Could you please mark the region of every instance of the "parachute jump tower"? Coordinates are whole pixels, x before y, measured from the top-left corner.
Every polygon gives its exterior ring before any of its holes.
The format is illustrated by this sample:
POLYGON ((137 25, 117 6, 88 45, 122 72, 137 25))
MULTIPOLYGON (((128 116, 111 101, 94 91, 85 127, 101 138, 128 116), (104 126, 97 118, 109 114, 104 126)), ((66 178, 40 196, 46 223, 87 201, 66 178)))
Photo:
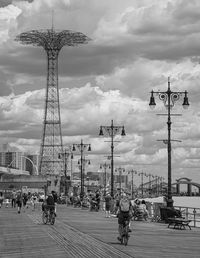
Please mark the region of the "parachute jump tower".
POLYGON ((58 59, 59 53, 63 46, 76 46, 80 44, 85 44, 90 40, 87 36, 79 32, 75 32, 70 30, 55 31, 52 25, 52 29, 42 30, 33 30, 19 34, 15 39, 23 44, 38 46, 41 47, 46 51, 47 57, 47 82, 46 89, 45 108, 43 126, 43 131, 40 150, 40 154, 39 173, 43 175, 53 175, 51 176, 61 175, 63 168, 64 163, 62 159, 59 159, 59 153, 63 153, 63 146, 61 128, 60 108, 59 99, 58 76, 58 59))

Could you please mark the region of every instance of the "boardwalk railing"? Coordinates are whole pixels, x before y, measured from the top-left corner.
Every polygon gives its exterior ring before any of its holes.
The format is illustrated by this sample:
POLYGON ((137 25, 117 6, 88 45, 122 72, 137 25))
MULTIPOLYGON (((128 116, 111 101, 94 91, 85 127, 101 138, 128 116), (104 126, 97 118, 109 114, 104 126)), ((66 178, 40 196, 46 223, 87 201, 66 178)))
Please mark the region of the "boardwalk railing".
MULTIPOLYGON (((174 206, 175 209, 180 210, 182 217, 183 217, 188 220, 192 220, 191 221, 189 225, 193 227, 200 227, 200 208, 191 207, 179 206, 174 206)), ((164 207, 165 207, 164 203, 153 203, 147 202, 147 208, 149 212, 149 216, 151 217, 152 221, 158 222, 161 221, 161 216, 160 209, 164 207)))
POLYGON ((182 217, 185 217, 185 219, 191 220, 190 225, 191 226, 196 227, 200 227, 200 208, 188 207, 178 206, 174 206, 174 208, 180 210, 180 211, 182 215, 182 217))

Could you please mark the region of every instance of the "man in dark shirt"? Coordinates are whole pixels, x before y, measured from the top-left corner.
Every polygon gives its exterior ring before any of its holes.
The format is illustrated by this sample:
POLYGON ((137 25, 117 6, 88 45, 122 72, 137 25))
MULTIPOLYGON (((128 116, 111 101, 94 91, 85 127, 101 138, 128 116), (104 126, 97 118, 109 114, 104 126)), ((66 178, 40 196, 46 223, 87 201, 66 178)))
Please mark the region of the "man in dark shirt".
POLYGON ((106 219, 108 217, 110 217, 110 215, 111 203, 112 199, 109 193, 107 193, 104 199, 105 199, 105 215, 106 219))
POLYGON ((54 191, 52 191, 52 195, 54 199, 54 206, 55 216, 56 214, 57 202, 58 198, 57 193, 54 191))
POLYGON ((55 206, 55 203, 54 198, 52 194, 53 193, 50 193, 47 198, 46 201, 47 205, 54 206, 55 206))
POLYGON ((50 210, 50 211, 54 211, 55 213, 55 203, 54 198, 52 192, 49 194, 48 195, 48 196, 46 200, 46 208, 50 210))
POLYGON ((54 199, 54 203, 57 203, 57 198, 58 200, 57 193, 54 191, 51 192, 54 199))

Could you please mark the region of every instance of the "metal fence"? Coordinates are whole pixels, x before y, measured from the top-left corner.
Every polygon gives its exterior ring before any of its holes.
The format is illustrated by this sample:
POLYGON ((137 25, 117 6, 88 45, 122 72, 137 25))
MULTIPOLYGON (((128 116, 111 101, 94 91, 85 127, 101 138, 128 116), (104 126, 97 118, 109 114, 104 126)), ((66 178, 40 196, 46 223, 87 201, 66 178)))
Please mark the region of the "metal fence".
MULTIPOLYGON (((191 221, 189 225, 192 227, 199 227, 200 229, 200 208, 189 207, 181 206, 174 206, 175 209, 180 210, 182 217, 188 220, 192 220, 191 221)), ((161 221, 161 216, 160 209, 164 207, 165 207, 163 203, 153 203, 147 202, 147 208, 149 212, 149 216, 151 217, 152 221, 158 222, 161 221)))
POLYGON ((180 211, 182 215, 182 217, 183 217, 188 220, 191 220, 190 225, 191 226, 196 227, 200 227, 200 208, 188 207, 178 206, 174 206, 174 208, 180 210, 180 211))

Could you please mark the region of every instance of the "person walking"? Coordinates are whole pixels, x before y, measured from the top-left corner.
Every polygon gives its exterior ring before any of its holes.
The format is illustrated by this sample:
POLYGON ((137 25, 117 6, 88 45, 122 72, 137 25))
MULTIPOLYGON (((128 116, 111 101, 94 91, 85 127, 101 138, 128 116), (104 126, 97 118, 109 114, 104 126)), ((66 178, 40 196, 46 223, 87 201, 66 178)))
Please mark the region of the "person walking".
POLYGON ((111 196, 108 192, 105 197, 105 216, 106 218, 110 217, 111 202, 112 200, 111 196))
POLYGON ((1 193, 0 191, 0 209, 2 207, 4 198, 3 195, 2 191, 1 193))
POLYGON ((24 213, 27 207, 28 209, 27 203, 28 199, 28 195, 25 193, 24 192, 22 198, 24 211, 24 213))
POLYGON ((149 217, 149 214, 145 200, 142 200, 141 203, 141 205, 143 208, 144 215, 143 216, 146 221, 149 217))
POLYGON ((16 191, 13 191, 12 193, 11 204, 12 208, 15 208, 16 206, 16 198, 17 196, 16 191))
POLYGON ((97 204, 97 208, 98 212, 100 208, 100 202, 101 198, 100 200, 100 194, 98 190, 96 193, 95 199, 97 204))
POLYGON ((54 191, 51 192, 51 193, 53 197, 54 201, 54 207, 55 205, 54 211, 56 217, 57 214, 57 205, 58 197, 56 192, 54 191))
POLYGON ((10 198, 6 197, 5 202, 5 207, 8 208, 9 206, 9 199, 10 198))
POLYGON ((33 194, 31 198, 32 207, 32 211, 35 211, 37 198, 36 194, 33 194))
POLYGON ((22 202, 22 194, 20 190, 17 195, 16 202, 17 206, 17 210, 19 214, 21 212, 22 202))

